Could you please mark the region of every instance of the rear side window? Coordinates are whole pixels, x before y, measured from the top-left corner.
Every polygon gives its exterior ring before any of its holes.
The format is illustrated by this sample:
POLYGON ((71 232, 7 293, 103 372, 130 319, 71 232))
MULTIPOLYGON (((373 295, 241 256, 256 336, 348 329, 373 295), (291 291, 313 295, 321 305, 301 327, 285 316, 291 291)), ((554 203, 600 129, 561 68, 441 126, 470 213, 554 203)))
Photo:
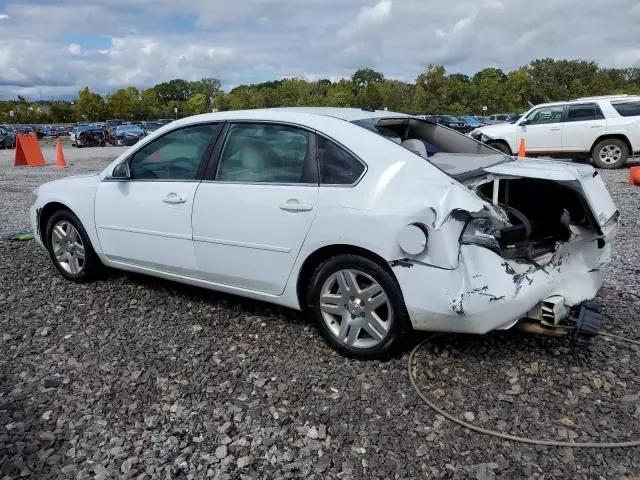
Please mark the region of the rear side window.
POLYGON ((628 101, 626 102, 612 102, 612 105, 621 116, 625 117, 640 116, 640 101, 628 101))
POLYGON ((285 125, 240 123, 230 127, 220 158, 216 180, 230 182, 257 183, 284 183, 289 184, 308 183, 309 177, 306 166, 310 165, 315 168, 309 160, 311 151, 311 134, 305 130, 285 125))
POLYGON ((334 142, 323 137, 319 136, 317 146, 320 171, 320 183, 326 185, 350 185, 356 182, 361 176, 365 169, 364 165, 351 154, 334 142))
POLYGON ((583 121, 596 120, 605 119, 598 105, 594 103, 586 104, 569 105, 567 111, 566 122, 572 122, 583 121))

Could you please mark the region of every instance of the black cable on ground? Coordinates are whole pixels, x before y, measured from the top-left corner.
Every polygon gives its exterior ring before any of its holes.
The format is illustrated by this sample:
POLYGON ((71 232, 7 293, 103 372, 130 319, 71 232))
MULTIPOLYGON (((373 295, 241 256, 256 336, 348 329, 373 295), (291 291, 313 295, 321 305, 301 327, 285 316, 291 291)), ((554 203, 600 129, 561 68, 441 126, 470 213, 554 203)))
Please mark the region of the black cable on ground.
MULTIPOLYGON (((640 439, 626 442, 570 442, 528 438, 483 428, 465 421, 444 410, 428 399, 426 395, 421 391, 416 382, 415 371, 418 365, 415 359, 416 352, 423 346, 435 337, 442 336, 442 334, 437 334, 429 337, 418 344, 411 352, 408 358, 408 374, 412 387, 423 401, 432 409, 447 419, 469 430, 482 434, 514 442, 545 446, 576 448, 595 448, 604 449, 623 448, 640 447, 640 439)), ((607 333, 600 333, 599 335, 605 337, 637 345, 640 345, 640 341, 607 333)))

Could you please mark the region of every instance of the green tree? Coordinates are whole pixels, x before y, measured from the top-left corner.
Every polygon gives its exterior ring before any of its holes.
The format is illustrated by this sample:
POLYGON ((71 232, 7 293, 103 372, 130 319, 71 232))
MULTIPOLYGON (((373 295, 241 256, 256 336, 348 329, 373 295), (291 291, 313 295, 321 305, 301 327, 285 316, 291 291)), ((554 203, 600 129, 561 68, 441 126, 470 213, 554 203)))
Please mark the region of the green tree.
POLYGON ((145 119, 152 119, 160 117, 163 113, 161 105, 156 92, 152 87, 141 92, 141 97, 140 101, 139 110, 141 117, 145 119))
POLYGON ((96 121, 105 119, 107 111, 105 102, 103 98, 100 94, 90 91, 88 87, 84 87, 79 93, 74 105, 74 116, 77 121, 96 121))
POLYGON ((192 94, 192 84, 186 80, 180 79, 175 79, 156 85, 153 87, 162 103, 177 102, 186 102, 192 94))
POLYGON ((74 121, 74 110, 72 105, 68 102, 54 102, 49 107, 49 116, 52 122, 69 123, 74 121))
POLYGON ((332 83, 330 87, 328 88, 325 102, 327 106, 342 107, 351 107, 355 105, 355 97, 353 85, 351 81, 343 79, 336 83, 332 83))
POLYGON ((210 103, 209 98, 203 93, 197 93, 190 97, 187 101, 185 105, 186 113, 193 115, 205 113, 210 111, 209 104, 210 103))
POLYGON ((351 79, 354 85, 358 88, 366 88, 373 84, 381 84, 384 80, 384 76, 380 73, 376 71, 369 68, 365 68, 363 69, 359 69, 352 75, 351 79))
POLYGON ((117 118, 129 120, 132 120, 139 117, 140 109, 141 95, 136 87, 129 87, 124 89, 121 89, 108 96, 107 101, 107 107, 111 115, 117 118))

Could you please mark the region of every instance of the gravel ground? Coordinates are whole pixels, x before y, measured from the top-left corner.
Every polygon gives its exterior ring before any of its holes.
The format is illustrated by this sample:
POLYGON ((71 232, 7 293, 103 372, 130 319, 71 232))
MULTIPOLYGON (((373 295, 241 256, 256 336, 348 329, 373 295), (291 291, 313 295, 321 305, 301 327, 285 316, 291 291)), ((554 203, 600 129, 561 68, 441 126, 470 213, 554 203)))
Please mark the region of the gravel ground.
MULTIPOLYGON (((64 281, 35 243, 0 240, 0 392, 6 394, 0 398, 0 479, 30 478, 394 478, 622 478, 640 474, 640 450, 587 450, 535 447, 498 440, 465 431, 431 412, 411 389, 406 372, 407 354, 383 363, 345 360, 328 349, 311 325, 298 313, 234 297, 139 276, 112 272, 93 284, 77 285, 64 281)), ((579 441, 617 441, 640 437, 640 351, 636 348, 599 339, 589 350, 571 351, 564 340, 543 339, 507 332, 480 337, 445 337, 420 352, 418 381, 423 391, 447 409, 481 426, 532 437, 579 441)), ((607 330, 631 336, 640 336, 640 262, 636 255, 640 217, 640 190, 626 186, 626 170, 601 172, 624 215, 622 228, 615 242, 615 257, 599 299, 608 318, 607 330)), ((101 169, 121 150, 112 148, 66 151, 70 168, 13 169, 8 154, 0 150, 0 234, 27 227, 26 215, 31 190, 40 183, 63 175, 101 169)))

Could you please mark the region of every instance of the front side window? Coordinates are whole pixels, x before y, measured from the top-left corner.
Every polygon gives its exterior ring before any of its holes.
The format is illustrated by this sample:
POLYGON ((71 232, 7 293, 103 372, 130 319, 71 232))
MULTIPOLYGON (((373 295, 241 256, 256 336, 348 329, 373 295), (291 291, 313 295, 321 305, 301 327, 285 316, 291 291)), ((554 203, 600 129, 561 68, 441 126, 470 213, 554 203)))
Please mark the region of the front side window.
POLYGON ((640 101, 622 101, 620 102, 613 102, 611 103, 614 109, 623 117, 640 116, 640 101))
POLYGON ((364 165, 351 154, 334 142, 323 137, 318 137, 318 158, 320 170, 320 183, 327 185, 350 185, 356 182, 360 177, 365 169, 364 165))
POLYGON ((596 103, 590 103, 586 104, 569 105, 567 109, 567 113, 566 122, 573 122, 594 120, 605 119, 600 109, 596 103))
POLYGON ((231 182, 266 183, 308 183, 309 175, 308 168, 311 149, 311 133, 294 127, 283 125, 239 123, 231 126, 223 146, 215 180, 231 182))
POLYGON ((527 117, 527 124, 529 125, 544 124, 557 123, 561 122, 564 106, 550 106, 539 108, 530 113, 527 117))
POLYGON ((222 128, 220 124, 204 124, 191 126, 170 132, 146 145, 134 154, 130 162, 131 178, 135 180, 196 180, 198 176, 198 171, 207 147, 217 136, 222 128))

